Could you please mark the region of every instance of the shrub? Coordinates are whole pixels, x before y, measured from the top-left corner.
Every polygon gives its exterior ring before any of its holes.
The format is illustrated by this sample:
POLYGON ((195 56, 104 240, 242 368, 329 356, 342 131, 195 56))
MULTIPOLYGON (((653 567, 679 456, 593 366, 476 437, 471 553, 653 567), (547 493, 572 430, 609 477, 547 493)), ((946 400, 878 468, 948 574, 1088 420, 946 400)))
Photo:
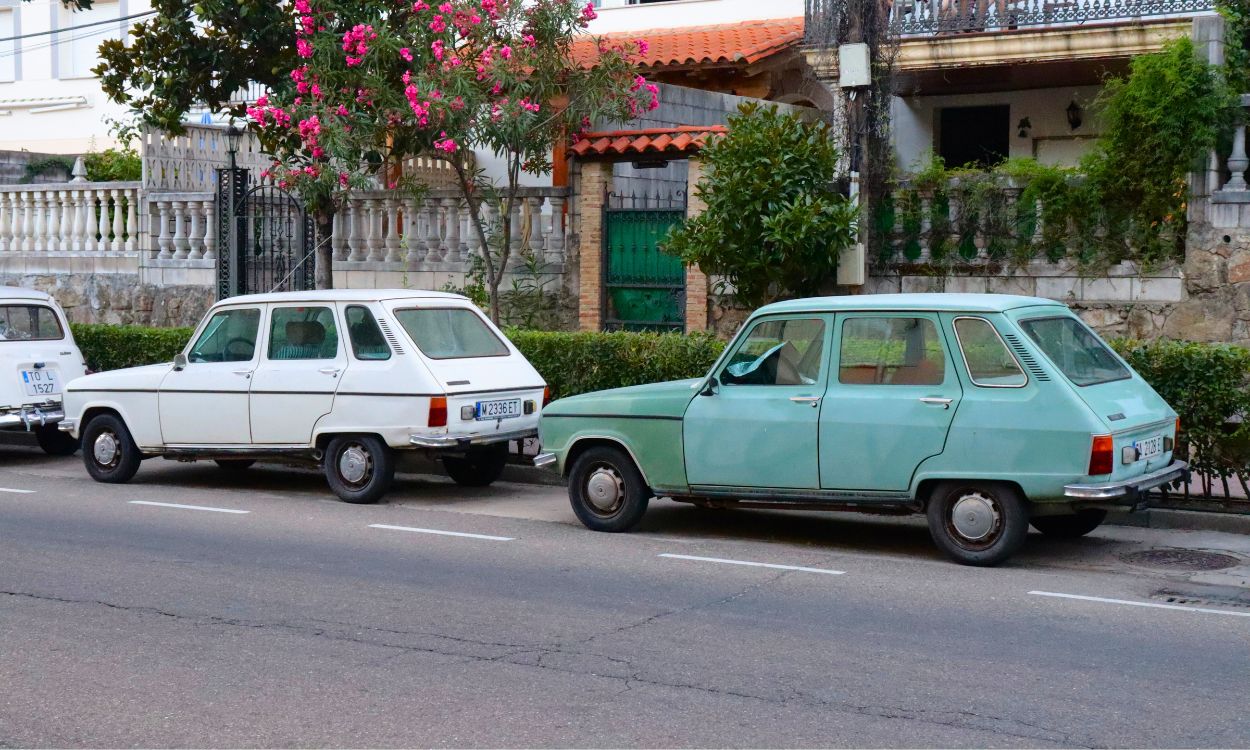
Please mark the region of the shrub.
POLYGON ((1233 447, 1241 442, 1247 430, 1241 420, 1250 413, 1250 390, 1246 377, 1250 370, 1250 350, 1239 346, 1160 340, 1148 342, 1120 340, 1113 342, 1116 349, 1129 363, 1180 415, 1182 426, 1180 447, 1195 472, 1223 478, 1236 475, 1244 484, 1250 465, 1250 460, 1233 447))
POLYGON ((138 152, 131 148, 127 147, 121 149, 111 148, 98 152, 92 152, 85 155, 84 160, 87 171, 87 179, 92 182, 135 181, 142 179, 142 161, 138 152))
POLYGON ((192 333, 193 328, 155 328, 135 325, 85 324, 72 324, 71 329, 89 368, 95 371, 102 371, 170 361, 184 348, 192 333))
POLYGON ((701 376, 706 373, 724 348, 724 343, 707 334, 684 335, 623 332, 604 333, 588 332, 554 332, 511 329, 507 335, 550 385, 553 399, 603 389, 701 376))

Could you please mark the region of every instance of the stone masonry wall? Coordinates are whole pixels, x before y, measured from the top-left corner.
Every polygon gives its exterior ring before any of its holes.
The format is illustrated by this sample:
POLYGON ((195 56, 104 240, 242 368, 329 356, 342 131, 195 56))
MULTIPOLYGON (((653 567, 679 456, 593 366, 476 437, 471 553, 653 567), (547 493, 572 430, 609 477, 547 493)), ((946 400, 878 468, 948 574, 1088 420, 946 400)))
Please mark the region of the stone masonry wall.
POLYGON ((215 290, 210 287, 194 285, 161 286, 141 283, 137 274, 20 274, 0 273, 0 285, 33 288, 50 293, 65 310, 71 323, 106 323, 160 326, 195 326, 215 300, 215 290))

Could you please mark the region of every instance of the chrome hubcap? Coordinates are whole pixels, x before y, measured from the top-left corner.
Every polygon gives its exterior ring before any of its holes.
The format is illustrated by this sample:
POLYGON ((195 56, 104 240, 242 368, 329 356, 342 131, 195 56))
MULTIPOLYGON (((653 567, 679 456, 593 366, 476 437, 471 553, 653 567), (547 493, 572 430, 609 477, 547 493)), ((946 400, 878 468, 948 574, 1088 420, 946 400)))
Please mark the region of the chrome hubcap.
POLYGON ((118 455, 118 442, 115 436, 110 432, 103 432, 97 436, 92 448, 94 459, 98 464, 106 466, 113 464, 118 455))
POLYGON ((625 490, 623 481, 616 471, 608 467, 599 467, 588 477, 586 484, 586 491, 587 499, 596 510, 607 512, 614 510, 624 497, 625 490))
POLYGON ((966 539, 972 541, 980 541, 989 537, 997 525, 998 513, 993 500, 978 492, 963 495, 954 505, 951 514, 951 522, 957 532, 966 539))
POLYGON ((359 446, 353 445, 342 452, 338 464, 340 476, 347 482, 353 484, 359 484, 367 477, 369 470, 369 457, 366 451, 359 446))

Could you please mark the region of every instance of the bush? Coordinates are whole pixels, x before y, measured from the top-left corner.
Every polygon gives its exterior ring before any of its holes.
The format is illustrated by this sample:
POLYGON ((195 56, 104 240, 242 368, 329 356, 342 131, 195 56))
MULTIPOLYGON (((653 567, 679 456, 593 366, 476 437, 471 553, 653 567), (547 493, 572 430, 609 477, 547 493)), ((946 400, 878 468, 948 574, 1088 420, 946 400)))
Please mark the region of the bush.
POLYGON ((1243 420, 1250 412, 1250 390, 1246 377, 1250 370, 1250 350, 1239 346, 1160 340, 1148 342, 1120 340, 1113 342, 1116 349, 1129 363, 1180 415, 1182 427, 1180 446, 1195 472, 1223 478, 1236 475, 1244 484, 1250 467, 1250 456, 1235 448, 1244 438, 1248 431, 1243 420))
POLYGON ((701 376, 706 373, 724 348, 724 343, 707 334, 686 335, 621 332, 610 333, 533 331, 513 329, 507 335, 550 385, 553 399, 603 389, 701 376))
POLYGON ((103 324, 72 324, 71 329, 89 368, 95 372, 172 361, 175 355, 183 349, 193 332, 193 328, 156 328, 133 325, 128 326, 103 324))
POLYGON ((137 181, 142 180, 142 160, 138 152, 128 147, 123 149, 110 148, 100 152, 92 152, 85 155, 84 160, 87 171, 87 179, 92 182, 137 181))

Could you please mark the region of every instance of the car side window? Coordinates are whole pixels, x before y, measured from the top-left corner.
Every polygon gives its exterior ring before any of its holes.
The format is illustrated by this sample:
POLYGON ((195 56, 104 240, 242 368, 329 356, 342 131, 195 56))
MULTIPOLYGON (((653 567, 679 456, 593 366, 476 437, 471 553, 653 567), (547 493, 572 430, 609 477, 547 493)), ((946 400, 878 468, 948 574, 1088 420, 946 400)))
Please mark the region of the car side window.
POLYGON ((333 310, 329 307, 282 307, 273 309, 268 348, 268 359, 277 361, 294 360, 320 360, 336 358, 338 353, 338 333, 333 310))
POLYGON ((378 361, 390 359, 392 352, 383 335, 371 311, 364 306, 350 306, 346 308, 345 315, 349 338, 355 358, 359 360, 369 360, 378 361))
POLYGON ((818 383, 822 371, 825 328, 825 322, 817 317, 760 321, 754 325, 731 356, 721 372, 720 380, 725 385, 809 385, 818 383))
POLYGON ((939 385, 945 380, 945 358, 943 346, 934 323, 926 318, 884 317, 856 317, 846 319, 842 327, 839 367, 839 382, 844 384, 865 385, 939 385))
POLYGON ((984 318, 962 317, 954 320, 954 328, 969 375, 974 385, 985 387, 1020 387, 1027 384, 1027 377, 991 323, 984 318))
POLYGON ((64 333, 53 309, 44 305, 16 304, 14 305, 0 305, 0 341, 20 340, 25 341, 48 340, 59 340, 64 338, 64 333))
POLYGON ((213 362, 242 362, 251 361, 254 357, 260 317, 260 310, 256 308, 239 308, 219 311, 213 315, 190 351, 188 359, 192 363, 213 362))

